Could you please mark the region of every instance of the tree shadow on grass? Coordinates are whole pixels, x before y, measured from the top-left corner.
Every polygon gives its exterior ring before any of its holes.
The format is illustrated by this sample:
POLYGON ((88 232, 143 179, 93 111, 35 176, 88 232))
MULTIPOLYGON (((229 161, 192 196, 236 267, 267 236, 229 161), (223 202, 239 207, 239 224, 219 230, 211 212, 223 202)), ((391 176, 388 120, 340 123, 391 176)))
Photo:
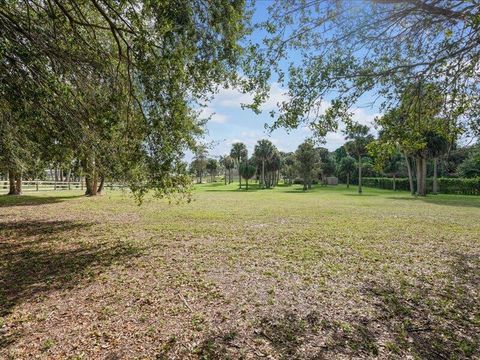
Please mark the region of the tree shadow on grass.
POLYGON ((327 314, 323 315, 313 310, 304 317, 292 312, 286 312, 277 316, 260 319, 257 335, 265 339, 280 357, 280 359, 299 359, 312 360, 341 355, 349 357, 375 357, 378 353, 378 348, 376 344, 376 335, 372 330, 368 319, 361 318, 353 319, 348 323, 342 323, 331 319, 327 314))
POLYGON ((416 286, 411 285, 395 286, 390 283, 372 282, 364 287, 365 292, 371 299, 376 306, 379 314, 377 322, 392 335, 391 350, 399 355, 409 355, 423 359, 464 359, 475 358, 480 355, 480 334, 479 330, 480 318, 480 258, 478 254, 474 255, 460 254, 453 254, 449 273, 444 280, 432 285, 430 279, 418 281, 416 286))
MULTIPOLYGON (((88 223, 65 221, 26 221, 18 222, 0 223, 0 319, 10 314, 15 306, 45 296, 51 291, 69 289, 82 283, 91 281, 104 269, 113 264, 138 255, 141 250, 128 243, 119 243, 113 244, 100 241, 96 243, 82 243, 74 240, 84 231, 93 232, 89 228, 94 224, 88 223)), ((15 334, 0 330, 0 347, 5 346, 15 341, 15 334)))
POLYGON ((403 196, 393 197, 385 197, 390 200, 413 201, 419 201, 431 204, 448 206, 459 207, 480 207, 480 197, 473 195, 469 196, 453 195, 448 195, 447 197, 444 195, 439 197, 435 195, 427 195, 427 197, 403 196))
POLYGON ((83 197, 85 196, 82 193, 77 195, 60 195, 44 196, 24 195, 18 196, 4 195, 0 195, 0 207, 30 206, 41 205, 56 203, 62 202, 71 199, 83 197))

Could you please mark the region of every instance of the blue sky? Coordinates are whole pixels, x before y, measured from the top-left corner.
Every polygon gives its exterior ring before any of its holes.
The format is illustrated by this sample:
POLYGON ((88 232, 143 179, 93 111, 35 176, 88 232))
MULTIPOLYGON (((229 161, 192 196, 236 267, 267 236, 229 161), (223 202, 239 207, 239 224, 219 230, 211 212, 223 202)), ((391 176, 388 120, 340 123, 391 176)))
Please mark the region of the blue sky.
MULTIPOLYGON (((246 144, 250 155, 253 151, 254 145, 258 140, 266 138, 273 142, 280 151, 295 151, 299 144, 312 135, 311 131, 306 126, 288 132, 282 129, 276 130, 270 134, 265 128, 265 124, 270 124, 274 120, 270 116, 269 111, 276 109, 277 103, 288 99, 286 92, 278 83, 272 81, 271 86, 270 97, 262 108, 262 113, 258 115, 248 109, 242 110, 241 103, 251 103, 252 97, 248 94, 243 94, 236 90, 222 88, 214 98, 203 111, 203 115, 212 117, 207 126, 207 131, 203 141, 211 145, 210 156, 215 157, 229 153, 233 143, 242 142, 246 144)), ((370 125, 375 116, 379 115, 377 109, 365 106, 371 102, 371 97, 365 96, 363 102, 358 104, 358 108, 354 109, 354 120, 370 125)), ((344 137, 340 130, 336 133, 327 134, 325 147, 332 151, 344 144, 344 137)), ((257 1, 255 11, 254 22, 266 20, 269 1, 257 1)), ((290 53, 288 61, 296 62, 297 58, 296 54, 290 53)), ((263 34, 257 33, 253 35, 254 40, 260 40, 263 34)), ((186 160, 191 161, 191 154, 186 154, 186 160)))

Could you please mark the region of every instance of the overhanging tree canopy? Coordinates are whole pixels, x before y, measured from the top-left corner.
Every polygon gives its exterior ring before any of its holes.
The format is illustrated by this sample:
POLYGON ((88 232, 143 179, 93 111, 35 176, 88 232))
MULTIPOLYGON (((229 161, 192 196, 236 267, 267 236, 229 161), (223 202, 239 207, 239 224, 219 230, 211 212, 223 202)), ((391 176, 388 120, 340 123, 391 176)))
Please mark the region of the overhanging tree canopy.
POLYGON ((348 1, 315 0, 298 2, 285 0, 272 2, 269 8, 269 18, 262 26, 268 33, 262 44, 252 45, 253 63, 248 70, 256 75, 258 93, 253 106, 256 110, 266 95, 269 81, 276 76, 283 86, 287 88, 288 99, 280 104, 273 127, 297 128, 301 123, 308 123, 319 136, 324 136, 328 131, 336 130, 338 120, 348 120, 350 109, 364 93, 371 92, 377 95, 384 107, 395 105, 400 96, 409 85, 423 78, 436 83, 441 91, 448 94, 444 106, 453 116, 464 115, 464 127, 478 134, 479 75, 478 68, 480 59, 479 22, 480 8, 476 1, 424 0, 385 0, 354 2, 348 1), (324 112, 326 100, 331 100, 328 110, 324 112))
POLYGON ((205 100, 216 90, 216 86, 234 81, 242 50, 238 43, 245 33, 248 19, 245 2, 241 0, 189 1, 134 1, 120 2, 107 0, 55 1, 3 1, 0 10, 0 98, 7 102, 12 94, 38 106, 43 111, 35 126, 51 128, 51 137, 61 134, 67 137, 76 149, 80 149, 83 157, 95 164, 99 154, 105 155, 105 148, 95 141, 106 132, 115 132, 112 138, 118 146, 109 149, 109 156, 115 156, 115 165, 123 167, 121 173, 138 195, 153 187, 162 195, 173 189, 183 190, 187 178, 180 175, 180 158, 184 150, 193 146, 197 135, 201 132, 202 124, 194 110, 196 104, 205 100), (100 109, 91 99, 99 96, 111 105, 100 109))

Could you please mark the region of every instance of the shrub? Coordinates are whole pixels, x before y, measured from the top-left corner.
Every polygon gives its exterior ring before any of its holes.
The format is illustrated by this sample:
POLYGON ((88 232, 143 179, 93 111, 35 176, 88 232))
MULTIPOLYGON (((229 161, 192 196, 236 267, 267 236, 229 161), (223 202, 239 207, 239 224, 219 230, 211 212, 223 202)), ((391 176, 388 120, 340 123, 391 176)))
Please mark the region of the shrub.
MULTIPOLYGON (((449 194, 478 195, 480 195, 480 177, 475 178, 437 178, 440 193, 449 194)), ((362 179, 363 185, 367 187, 372 187, 384 189, 393 189, 393 178, 380 177, 376 178, 371 178, 367 177, 362 179)), ((395 181, 397 190, 402 190, 409 191, 409 183, 408 178, 397 178, 395 181)), ((433 179, 427 179, 427 191, 432 191, 433 185, 433 179)))

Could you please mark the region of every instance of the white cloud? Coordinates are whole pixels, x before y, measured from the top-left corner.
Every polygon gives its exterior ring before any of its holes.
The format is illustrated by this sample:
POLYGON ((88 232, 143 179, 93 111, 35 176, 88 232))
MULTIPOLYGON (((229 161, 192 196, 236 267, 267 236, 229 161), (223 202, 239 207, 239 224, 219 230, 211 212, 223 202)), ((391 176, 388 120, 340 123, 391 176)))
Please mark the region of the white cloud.
POLYGON ((361 124, 366 125, 370 127, 373 127, 374 119, 377 117, 383 115, 379 113, 376 113, 370 114, 364 109, 366 108, 357 108, 353 110, 353 120, 361 124))
MULTIPOLYGON (((240 109, 242 104, 251 104, 253 101, 253 95, 240 92, 238 89, 232 88, 221 88, 209 105, 214 108, 221 107, 240 109)), ((282 102, 288 100, 289 97, 279 83, 272 83, 268 98, 266 100, 261 107, 261 111, 269 111, 277 108, 277 105, 282 102)))
POLYGON ((210 118, 209 122, 214 123, 220 124, 224 124, 228 122, 228 116, 218 113, 211 107, 206 107, 202 109, 200 113, 200 117, 205 118, 211 117, 210 118))

